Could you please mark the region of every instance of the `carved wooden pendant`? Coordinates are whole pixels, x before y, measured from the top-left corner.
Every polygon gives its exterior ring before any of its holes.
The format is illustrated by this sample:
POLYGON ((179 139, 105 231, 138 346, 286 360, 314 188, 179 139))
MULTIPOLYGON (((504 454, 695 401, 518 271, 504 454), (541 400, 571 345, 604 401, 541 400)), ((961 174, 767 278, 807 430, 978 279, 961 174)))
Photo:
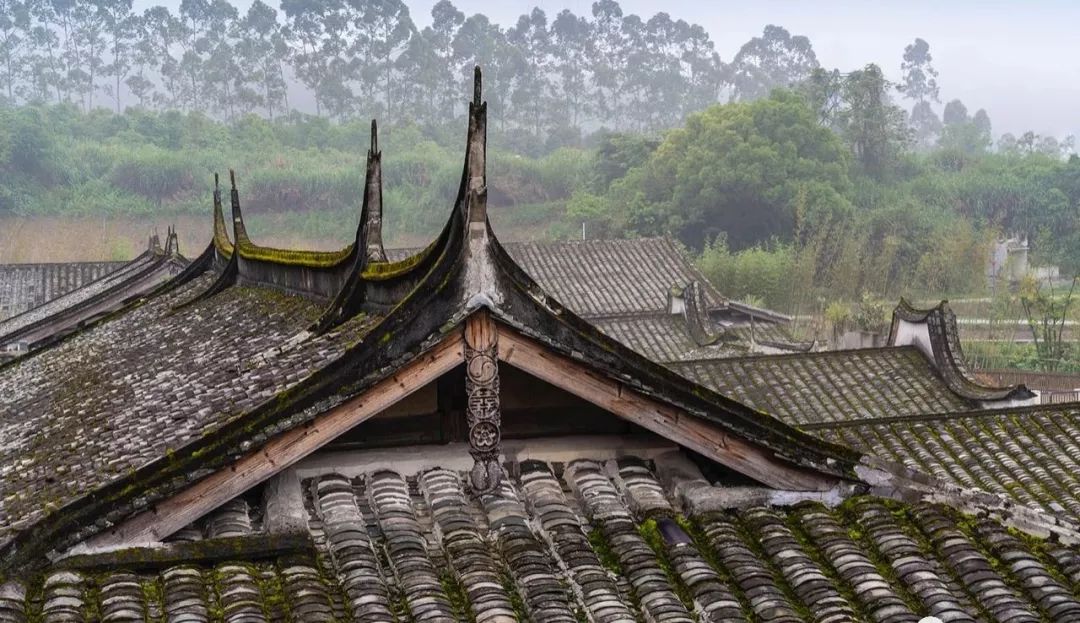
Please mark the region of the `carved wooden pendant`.
POLYGON ((475 461, 471 474, 471 484, 476 493, 492 492, 499 484, 502 472, 499 462, 501 431, 500 388, 499 384, 497 330, 491 318, 482 312, 469 318, 465 328, 466 399, 466 418, 470 451, 475 461))

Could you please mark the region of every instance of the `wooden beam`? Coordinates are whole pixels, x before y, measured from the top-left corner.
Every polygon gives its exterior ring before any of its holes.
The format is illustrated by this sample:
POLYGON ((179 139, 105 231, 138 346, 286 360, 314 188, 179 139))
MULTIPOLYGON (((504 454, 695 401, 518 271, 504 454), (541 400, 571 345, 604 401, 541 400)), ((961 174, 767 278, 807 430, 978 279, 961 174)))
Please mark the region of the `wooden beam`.
POLYGON ((228 561, 269 560, 288 555, 298 555, 315 556, 315 547, 310 535, 306 532, 302 534, 248 535, 236 537, 226 537, 189 542, 173 543, 119 549, 101 553, 76 555, 59 560, 54 565, 53 569, 68 569, 94 573, 122 569, 133 572, 158 571, 181 564, 211 564, 228 561))
POLYGON ((461 332, 453 332, 436 346, 358 396, 321 414, 308 423, 275 436, 261 448, 125 522, 113 529, 99 534, 84 544, 89 549, 139 545, 158 542, 207 513, 298 461, 352 428, 377 414, 461 364, 464 355, 461 332))
POLYGON ((730 434, 713 424, 632 390, 578 362, 553 352, 547 347, 503 325, 499 325, 499 358, 503 361, 642 427, 688 448, 771 487, 790 490, 826 490, 838 484, 838 479, 801 468, 774 456, 768 449, 730 434))

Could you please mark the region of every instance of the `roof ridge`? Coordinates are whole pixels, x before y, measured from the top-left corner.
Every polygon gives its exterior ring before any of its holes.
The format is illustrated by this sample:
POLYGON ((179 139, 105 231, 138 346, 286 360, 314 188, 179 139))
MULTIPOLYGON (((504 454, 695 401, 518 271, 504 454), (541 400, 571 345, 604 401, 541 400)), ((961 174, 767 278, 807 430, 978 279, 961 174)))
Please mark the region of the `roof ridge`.
POLYGON ((1080 410, 1080 401, 1059 403, 1044 403, 1024 405, 995 407, 982 409, 976 408, 963 411, 951 411, 925 414, 907 415, 814 423, 800 426, 806 430, 823 430, 835 428, 847 428, 864 425, 885 424, 906 422, 935 421, 987 417, 1070 410, 1080 410))

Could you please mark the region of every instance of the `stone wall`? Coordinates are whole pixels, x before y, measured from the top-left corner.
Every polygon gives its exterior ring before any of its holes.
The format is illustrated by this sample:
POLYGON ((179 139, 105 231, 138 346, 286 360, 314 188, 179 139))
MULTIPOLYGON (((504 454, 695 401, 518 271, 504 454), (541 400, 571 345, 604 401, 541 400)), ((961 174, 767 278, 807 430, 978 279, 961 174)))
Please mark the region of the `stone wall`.
POLYGON ((0 320, 23 312, 40 305, 103 276, 123 266, 127 262, 73 262, 68 263, 10 264, 0 264, 0 320))

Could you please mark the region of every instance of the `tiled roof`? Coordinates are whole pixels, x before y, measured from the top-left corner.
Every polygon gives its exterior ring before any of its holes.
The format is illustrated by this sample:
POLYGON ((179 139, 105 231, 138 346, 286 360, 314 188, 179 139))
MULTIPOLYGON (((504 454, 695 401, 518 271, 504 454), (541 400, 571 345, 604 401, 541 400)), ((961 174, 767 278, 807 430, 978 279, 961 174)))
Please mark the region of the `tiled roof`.
MULTIPOLYGON (((245 536, 263 532, 268 520, 239 498, 177 536, 217 555, 215 563, 175 560, 150 569, 119 563, 87 572, 61 564, 37 578, 13 578, 0 589, 0 617, 5 621, 53 620, 288 621, 534 621, 540 623, 586 621, 735 621, 915 623, 928 614, 950 622, 1003 621, 1077 621, 1079 616, 1080 556, 1074 547, 1018 536, 991 519, 960 516, 947 507, 923 503, 907 504, 860 495, 833 509, 811 501, 788 506, 726 508, 707 501, 724 491, 702 482, 677 496, 661 485, 648 463, 628 458, 616 464, 582 460, 564 464, 521 462, 497 492, 476 498, 465 491, 462 474, 442 468, 407 475, 382 469, 350 477, 330 472, 304 481, 307 522, 315 549, 267 557, 219 560, 245 536)), ((124 561, 124 551, 110 557, 124 561)))
MULTIPOLYGON (((5 336, 34 323, 72 307, 108 290, 140 274, 161 260, 152 253, 148 252, 141 255, 130 262, 98 279, 61 295, 39 306, 0 322, 0 344, 4 341, 5 336)), ((166 272, 162 274, 162 280, 170 275, 166 272)))
POLYGON ((174 306, 206 288, 216 276, 208 273, 181 287, 58 344, 0 368, 0 528, 0 540, 76 498, 213 431, 234 416, 288 388, 340 352, 347 338, 366 323, 362 315, 327 336, 292 339, 314 321, 323 308, 305 299, 254 287, 233 287, 212 298, 172 311, 174 306))
POLYGON ((777 417, 790 424, 799 425, 968 410, 975 406, 949 389, 938 375, 932 364, 914 347, 888 347, 882 348, 781 355, 756 356, 669 364, 673 369, 692 380, 777 417))
POLYGON ((69 262, 0 264, 0 319, 16 315, 43 304, 53 299, 102 277, 124 266, 129 262, 115 261, 103 262, 69 262))
POLYGON ((981 383, 970 369, 963 354, 956 317, 944 299, 938 306, 928 309, 916 309, 902 298, 893 313, 888 344, 893 345, 899 343, 903 323, 909 323, 924 326, 928 342, 929 352, 947 385, 956 393, 971 400, 985 402, 1008 401, 1032 401, 1036 395, 1022 385, 1006 387, 990 387, 981 383))
POLYGON ((797 343, 786 326, 769 323, 758 323, 753 327, 753 339, 749 325, 720 330, 717 326, 718 341, 701 347, 692 337, 685 317, 680 314, 653 314, 599 319, 591 321, 602 331, 651 359, 662 363, 743 356, 750 352, 752 343, 774 343, 793 345, 797 343))
POLYGON ((944 481, 1008 496, 1021 503, 1069 515, 1073 521, 1080 523, 1080 403, 936 415, 913 418, 896 418, 812 427, 815 434, 935 476, 944 481))
POLYGON ((670 238, 649 238, 629 240, 597 240, 550 243, 521 242, 506 244, 507 251, 550 295, 583 317, 592 317, 666 311, 668 307, 668 294, 673 287, 682 287, 695 280, 703 284, 707 307, 721 307, 725 300, 689 262, 670 238))
MULTIPOLYGON (((666 313, 668 309, 668 295, 674 286, 680 288, 695 280, 702 284, 707 305, 711 308, 722 307, 727 301, 696 269, 671 239, 663 237, 617 240, 596 240, 549 242, 508 242, 503 245, 517 263, 555 299, 582 317, 590 318, 651 313, 666 313)), ((387 254, 391 260, 401 259, 415 253, 419 249, 388 249, 387 254)))

